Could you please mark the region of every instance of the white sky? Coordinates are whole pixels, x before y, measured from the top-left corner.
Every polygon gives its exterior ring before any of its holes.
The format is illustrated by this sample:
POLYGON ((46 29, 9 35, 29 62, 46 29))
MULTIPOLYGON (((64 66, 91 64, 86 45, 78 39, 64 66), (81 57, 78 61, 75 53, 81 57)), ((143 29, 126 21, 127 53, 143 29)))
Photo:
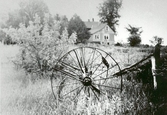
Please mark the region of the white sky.
MULTIPOLYGON (((117 27, 117 31, 118 31, 117 35, 115 38, 116 41, 122 41, 127 42, 127 38, 129 34, 126 30, 125 27, 129 26, 127 25, 129 24, 133 26, 142 27, 143 32, 141 35, 143 44, 149 43, 149 40, 154 36, 158 36, 164 38, 164 44, 167 44, 167 0, 123 0, 123 5, 121 9, 120 8, 120 13, 121 17, 119 22, 119 26, 117 27)), ((48 6, 50 11, 53 15, 57 14, 66 15, 69 19, 75 14, 79 15, 83 21, 86 21, 93 18, 96 20, 94 21, 99 21, 98 13, 98 9, 99 3, 101 3, 105 0, 44 0, 45 2, 48 6)), ((1 17, 5 17, 7 12, 12 10, 18 8, 18 4, 20 0, 0 0, 0 21, 6 19, 1 17)))

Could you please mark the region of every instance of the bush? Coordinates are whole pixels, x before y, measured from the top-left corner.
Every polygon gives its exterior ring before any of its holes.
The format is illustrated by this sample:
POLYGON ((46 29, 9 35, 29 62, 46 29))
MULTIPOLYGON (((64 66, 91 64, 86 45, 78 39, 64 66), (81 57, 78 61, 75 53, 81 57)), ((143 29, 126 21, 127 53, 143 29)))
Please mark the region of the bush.
POLYGON ((5 37, 5 33, 0 29, 0 42, 3 42, 5 37))
POLYGON ((12 44, 13 45, 17 43, 13 40, 12 39, 10 36, 6 36, 6 35, 0 28, 0 42, 1 42, 8 45, 12 44))
POLYGON ((17 41, 18 45, 21 47, 20 54, 18 58, 17 64, 18 64, 23 68, 25 69, 27 73, 33 73, 37 74, 41 76, 45 75, 50 74, 51 68, 55 68, 54 67, 57 61, 64 52, 68 46, 68 44, 74 43, 74 42, 76 38, 72 36, 69 39, 67 29, 65 29, 62 33, 62 35, 59 34, 59 26, 60 26, 58 22, 56 22, 50 27, 49 28, 47 16, 46 18, 45 16, 44 23, 45 24, 41 24, 40 19, 36 14, 36 16, 34 22, 29 22, 29 24, 27 27, 23 24, 20 24, 20 25, 19 29, 11 28, 12 27, 4 29, 4 32, 14 40, 17 41), (42 28, 42 32, 41 30, 42 28))
POLYGON ((4 37, 3 42, 4 44, 8 45, 12 45, 16 44, 15 40, 14 42, 10 37, 4 37))
POLYGON ((118 42, 114 45, 117 46, 122 46, 122 44, 118 42))
POLYGON ((128 37, 128 39, 130 46, 135 46, 139 44, 140 44, 141 40, 140 36, 136 35, 131 35, 133 36, 128 37))

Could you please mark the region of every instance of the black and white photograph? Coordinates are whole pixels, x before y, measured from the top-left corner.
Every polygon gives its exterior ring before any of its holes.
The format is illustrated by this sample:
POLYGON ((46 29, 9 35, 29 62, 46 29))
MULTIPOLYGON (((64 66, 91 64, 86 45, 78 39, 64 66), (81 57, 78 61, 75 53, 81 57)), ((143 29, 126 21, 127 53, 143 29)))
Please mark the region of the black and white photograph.
POLYGON ((167 115, 167 13, 167 0, 0 0, 0 115, 167 115))

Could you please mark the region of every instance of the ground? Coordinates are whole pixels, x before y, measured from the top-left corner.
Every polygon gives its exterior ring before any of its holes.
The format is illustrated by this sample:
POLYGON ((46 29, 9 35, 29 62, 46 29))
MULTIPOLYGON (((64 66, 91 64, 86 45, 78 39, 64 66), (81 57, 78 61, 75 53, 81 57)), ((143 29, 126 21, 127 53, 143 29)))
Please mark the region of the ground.
MULTIPOLYGON (((49 96, 51 96, 50 84, 49 80, 44 81, 40 81, 37 83, 32 83, 29 78, 30 76, 25 74, 25 72, 21 69, 17 69, 13 63, 12 61, 16 58, 19 51, 19 47, 17 46, 9 46, 1 44, 0 45, 0 114, 5 115, 14 115, 33 114, 37 114, 35 113, 42 114, 43 114, 43 112, 50 114, 49 113, 51 110, 46 107, 50 107, 47 102, 52 102, 54 101, 50 99, 50 101, 49 100, 49 96)), ((52 112, 54 112, 53 109, 52 112)))
MULTIPOLYGON (((37 114, 42 115, 47 114, 47 115, 65 113, 71 113, 80 112, 81 109, 82 111, 82 107, 77 107, 78 110, 75 111, 72 109, 73 107, 66 108, 67 105, 62 105, 59 107, 57 107, 51 89, 50 79, 39 79, 37 83, 36 81, 35 84, 31 79, 32 76, 26 74, 25 74, 24 70, 20 69, 16 69, 18 68, 13 64, 13 62, 17 57, 18 52, 19 54, 19 47, 15 45, 14 46, 10 45, 6 45, 0 44, 0 114, 5 115, 21 115, 26 114, 30 115, 37 114)), ((103 46, 99 48, 102 49, 109 53, 109 54, 113 56, 121 67, 122 68, 127 65, 132 64, 142 59, 144 55, 149 53, 144 53, 140 48, 136 49, 131 48, 127 49, 128 48, 110 47, 105 47, 103 46), (139 53, 135 51, 140 50, 139 53)))
POLYGON ((18 47, 8 46, 6 46, 2 44, 0 44, 0 84, 1 82, 0 89, 0 104, 1 108, 0 112, 2 115, 5 110, 7 105, 10 100, 10 97, 15 89, 18 88, 17 85, 12 85, 14 84, 13 81, 15 79, 14 76, 15 78, 17 73, 18 74, 14 68, 14 64, 12 64, 11 60, 15 58, 17 53, 18 53, 19 49, 18 47))

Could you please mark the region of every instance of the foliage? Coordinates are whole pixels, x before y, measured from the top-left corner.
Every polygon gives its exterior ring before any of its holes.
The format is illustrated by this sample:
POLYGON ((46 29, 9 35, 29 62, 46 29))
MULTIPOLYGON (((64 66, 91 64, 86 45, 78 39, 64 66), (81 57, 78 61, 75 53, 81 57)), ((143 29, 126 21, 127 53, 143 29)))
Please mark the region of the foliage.
POLYGON ((141 40, 140 36, 136 35, 131 35, 128 39, 128 40, 130 44, 130 46, 135 46, 141 42, 141 40))
POLYGON ((141 40, 141 36, 140 38, 142 32, 144 31, 139 30, 142 28, 140 27, 134 27, 130 25, 129 24, 129 28, 126 28, 127 30, 130 34, 129 38, 128 36, 128 41, 130 44, 130 46, 135 46, 139 44, 140 44, 141 40))
POLYGON ((129 24, 129 28, 126 28, 128 32, 132 35, 139 35, 144 31, 140 31, 141 27, 134 27, 130 25, 129 24))
MULTIPOLYGON (((79 99, 77 104, 73 101, 64 103, 59 101, 59 106, 53 96, 51 90, 50 85, 50 81, 45 79, 39 79, 36 83, 30 81, 37 76, 35 75, 25 75, 24 71, 20 69, 17 71, 14 69, 12 63, 10 61, 6 61, 11 65, 6 66, 5 63, 2 66, 2 71, 5 79, 8 83, 4 85, 2 82, 2 87, 6 90, 2 90, 4 95, 2 97, 2 103, 4 102, 7 106, 2 105, 2 114, 11 114, 15 115, 32 114, 44 114, 53 115, 57 114, 68 115, 78 115, 80 114, 85 115, 89 114, 98 115, 106 115, 123 114, 130 115, 128 114, 141 115, 151 115, 156 109, 149 106, 153 106, 149 101, 147 97, 143 91, 147 87, 143 87, 141 83, 136 82, 135 80, 138 76, 137 72, 141 71, 139 70, 133 71, 128 73, 127 75, 123 76, 123 83, 124 87, 121 93, 119 89, 117 93, 109 95, 113 98, 109 100, 104 96, 104 100, 93 103, 87 99, 79 99), (6 96, 4 92, 7 92, 7 96, 6 96)), ((130 63, 132 64, 142 59, 143 57, 142 53, 138 51, 141 48, 131 48, 115 47, 105 48, 107 52, 114 56, 119 65, 124 65, 127 59, 126 54, 128 53, 124 53, 123 50, 129 50, 131 59, 130 63), (120 63, 119 59, 123 59, 120 63)), ((11 52, 15 53, 19 51, 14 50, 19 46, 5 46, 3 50, 10 58, 11 52)), ((140 75, 139 77, 146 78, 147 76, 147 72, 140 75)), ((59 80, 56 79, 57 85, 59 80)), ((102 48, 103 46, 99 47, 102 48)), ((144 53, 147 54, 149 53, 144 53)))
MULTIPOLYGON (((8 18, 9 19, 5 20, 5 23, 0 25, 1 28, 15 28, 19 29, 20 27, 20 23, 24 24, 26 28, 29 24, 29 21, 34 21, 35 19, 34 20, 35 15, 37 15, 41 18, 41 22, 39 23, 43 23, 44 21, 44 16, 47 14, 49 17, 49 22, 48 20, 49 25, 52 25, 53 23, 53 19, 52 19, 47 6, 43 1, 44 0, 23 0, 25 1, 21 1, 19 5, 20 6, 19 9, 17 9, 8 13, 8 18)), ((12 44, 16 42, 12 40, 14 39, 6 35, 1 32, 0 31, 1 36, 1 40, 2 38, 5 44, 12 44)), ((41 29, 42 31, 42 28, 41 29)))
MULTIPOLYGON (((145 94, 142 88, 142 84, 135 81, 134 78, 138 74, 134 72, 130 73, 130 71, 127 76, 123 76, 124 88, 121 94, 119 90, 116 94, 111 94, 112 98, 111 100, 108 100, 107 97, 103 97, 104 99, 102 102, 93 103, 90 101, 86 101, 83 99, 78 99, 78 103, 72 102, 68 103, 68 102, 63 103, 63 102, 58 105, 51 94, 50 89, 50 84, 48 81, 44 81, 44 79, 40 80, 34 84, 30 82, 28 85, 22 84, 14 84, 13 85, 14 81, 10 81, 14 75, 9 75, 10 83, 6 85, 12 85, 13 91, 9 96, 10 101, 6 101, 11 108, 15 112, 8 111, 7 113, 13 114, 21 111, 21 114, 97 114, 101 115, 106 114, 110 115, 115 114, 149 114, 144 111, 150 107, 148 99, 145 94)), ((51 69, 54 68, 57 61, 67 49, 69 44, 73 44, 76 40, 77 36, 81 38, 78 39, 83 42, 87 39, 86 36, 83 40, 80 35, 80 31, 76 31, 72 33, 75 29, 70 33, 68 33, 69 29, 65 28, 62 31, 62 33, 60 33, 61 26, 61 22, 54 20, 52 25, 50 25, 50 16, 46 14, 43 19, 43 23, 42 24, 40 16, 36 15, 32 18, 35 19, 27 24, 20 24, 18 28, 11 27, 3 29, 3 30, 12 40, 17 42, 21 46, 20 53, 18 60, 18 64, 26 70, 26 72, 35 73, 32 77, 36 77, 36 75, 46 75, 46 76, 51 74, 51 69)), ((125 59, 127 52, 122 57, 116 52, 114 51, 110 53, 114 53, 121 59, 123 59, 122 64, 126 64, 125 59)), ((28 80, 29 75, 23 75, 21 74, 19 79, 25 79, 25 83, 27 83, 29 79, 28 80)), ((82 23, 77 20, 77 26, 81 27, 82 23)), ((137 59, 142 56, 137 55, 137 59)), ((131 54, 135 55, 137 54, 132 52, 131 54)), ((113 57, 117 60, 118 58, 113 57)))
POLYGON ((42 1, 44 0, 23 0, 25 1, 21 1, 19 5, 20 7, 20 9, 15 10, 11 12, 9 12, 9 18, 6 23, 7 28, 8 27, 11 26, 15 28, 19 28, 19 24, 22 23, 26 25, 24 26, 28 26, 29 25, 29 21, 34 21, 34 17, 36 14, 40 17, 42 22, 43 22, 43 20, 45 13, 49 13, 48 6, 42 1))
POLYGON ((116 32, 116 27, 114 26, 118 25, 119 20, 118 19, 120 18, 119 11, 120 7, 121 9, 122 1, 120 0, 107 0, 102 4, 100 4, 99 11, 99 13, 98 14, 101 19, 99 20, 102 21, 100 22, 107 23, 111 29, 115 32, 116 32))
POLYGON ((27 1, 28 0, 20 2, 20 11, 19 11, 21 15, 21 17, 25 18, 22 20, 25 21, 25 24, 28 24, 29 21, 33 21, 34 20, 34 16, 37 15, 41 18, 41 20, 42 22, 45 14, 45 13, 49 13, 49 11, 48 6, 42 1, 44 0, 29 0, 27 1))
POLYGON ((63 16, 58 15, 60 14, 56 14, 53 19, 57 21, 59 21, 60 25, 60 32, 59 30, 60 34, 62 34, 63 30, 68 27, 68 19, 65 15, 63 16))
POLYGON ((76 32, 77 36, 77 42, 81 42, 84 43, 89 39, 90 35, 90 34, 87 28, 86 27, 86 26, 82 20, 81 20, 79 16, 75 15, 70 19, 68 26, 68 31, 69 35, 70 35, 75 32, 76 32))
POLYGON ((19 26, 19 25, 22 21, 21 16, 19 12, 19 10, 15 10, 8 13, 8 15, 9 18, 8 19, 6 22, 6 27, 13 26, 11 27, 18 28, 19 26))
POLYGON ((160 39, 163 43, 163 38, 156 36, 154 36, 150 41, 151 44, 155 46, 158 42, 160 39))
POLYGON ((0 28, 0 42, 3 42, 5 34, 0 28))
POLYGON ((12 40, 8 35, 3 41, 4 44, 9 45, 9 44, 12 45, 16 44, 16 42, 12 40))
POLYGON ((122 46, 122 44, 118 42, 114 45, 117 46, 122 46))
POLYGON ((35 19, 34 21, 30 21, 28 26, 26 28, 25 24, 20 24, 20 25, 19 29, 13 28, 12 27, 3 29, 4 32, 13 39, 21 46, 20 59, 21 60, 19 63, 26 71, 27 72, 31 73, 35 73, 39 75, 47 74, 55 65, 57 60, 62 54, 66 49, 68 46, 68 44, 71 44, 76 39, 75 37, 71 37, 69 41, 68 33, 66 29, 62 32, 62 35, 59 34, 59 30, 60 26, 59 22, 55 21, 51 28, 49 25, 49 17, 46 15, 45 14, 43 25, 41 24, 41 20, 39 16, 37 15, 36 14, 34 18, 35 19), (42 32, 41 30, 42 27, 42 32))

